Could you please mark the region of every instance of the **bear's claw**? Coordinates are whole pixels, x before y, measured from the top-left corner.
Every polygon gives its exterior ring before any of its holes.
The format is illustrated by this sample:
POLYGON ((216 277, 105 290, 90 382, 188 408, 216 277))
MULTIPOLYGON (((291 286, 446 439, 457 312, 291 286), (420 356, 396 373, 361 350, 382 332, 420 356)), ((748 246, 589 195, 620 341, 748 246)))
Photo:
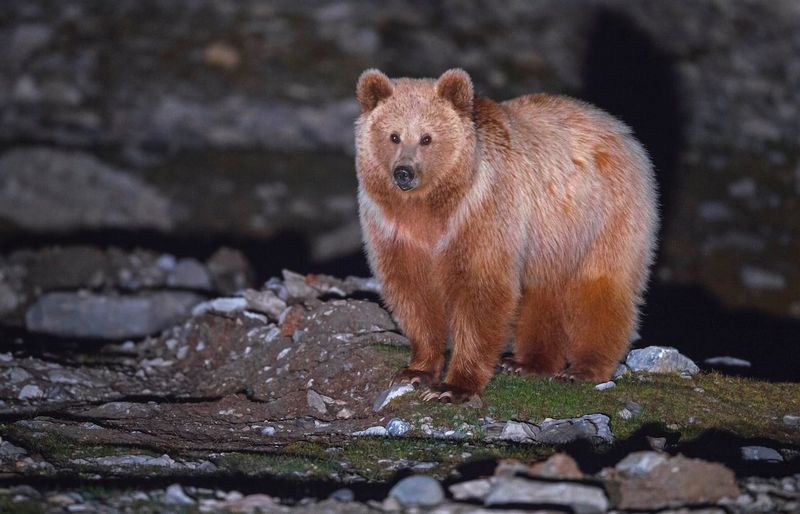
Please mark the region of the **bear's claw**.
POLYGON ((438 401, 442 403, 476 403, 476 397, 479 399, 478 393, 456 386, 450 385, 446 383, 442 383, 428 388, 422 395, 423 401, 438 401))
POLYGON ((402 368, 395 373, 391 380, 391 385, 404 383, 411 384, 414 388, 427 387, 433 380, 432 373, 406 368, 402 368))

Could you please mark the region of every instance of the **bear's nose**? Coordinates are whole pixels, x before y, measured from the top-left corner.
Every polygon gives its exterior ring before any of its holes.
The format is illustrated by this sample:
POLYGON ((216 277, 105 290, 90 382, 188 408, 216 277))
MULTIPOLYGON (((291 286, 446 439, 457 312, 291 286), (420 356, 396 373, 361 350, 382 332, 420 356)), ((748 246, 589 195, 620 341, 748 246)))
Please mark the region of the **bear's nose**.
POLYGON ((399 188, 404 191, 408 191, 414 187, 415 172, 410 166, 402 165, 396 167, 393 172, 394 181, 399 188))

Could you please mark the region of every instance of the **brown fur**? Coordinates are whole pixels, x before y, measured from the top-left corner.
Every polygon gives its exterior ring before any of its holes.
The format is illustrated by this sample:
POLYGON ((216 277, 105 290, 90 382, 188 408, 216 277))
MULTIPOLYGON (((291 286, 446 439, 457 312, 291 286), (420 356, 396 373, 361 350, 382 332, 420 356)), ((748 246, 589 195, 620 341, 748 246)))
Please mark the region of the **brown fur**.
POLYGON ((638 321, 638 308, 652 259, 657 225, 655 186, 649 160, 626 126, 598 109, 574 100, 538 94, 501 103, 475 96, 469 76, 461 70, 450 70, 437 80, 390 79, 376 70, 367 70, 361 77, 356 92, 363 111, 356 124, 360 214, 370 266, 382 283, 384 299, 413 345, 410 366, 398 373, 395 380, 436 384, 443 370, 446 340, 451 339, 453 350, 445 379, 428 397, 455 400, 481 392, 492 375, 502 346, 513 334, 516 358, 504 362, 507 367, 520 372, 596 381, 608 379, 626 347, 638 321), (405 192, 394 184, 391 171, 399 164, 412 166, 419 179, 414 188, 405 192))

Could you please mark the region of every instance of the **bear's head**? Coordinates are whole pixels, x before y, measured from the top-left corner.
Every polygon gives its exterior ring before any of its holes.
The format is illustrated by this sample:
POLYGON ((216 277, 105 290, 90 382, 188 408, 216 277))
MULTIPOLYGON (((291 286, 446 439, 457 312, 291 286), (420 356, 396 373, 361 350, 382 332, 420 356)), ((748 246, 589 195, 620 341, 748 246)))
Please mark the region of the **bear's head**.
POLYGON ((370 192, 417 197, 463 185, 471 176, 471 162, 475 144, 475 131, 472 117, 474 92, 470 76, 462 69, 451 69, 436 80, 426 79, 390 79, 376 68, 362 72, 357 85, 357 96, 362 112, 356 124, 356 146, 360 178, 370 192))

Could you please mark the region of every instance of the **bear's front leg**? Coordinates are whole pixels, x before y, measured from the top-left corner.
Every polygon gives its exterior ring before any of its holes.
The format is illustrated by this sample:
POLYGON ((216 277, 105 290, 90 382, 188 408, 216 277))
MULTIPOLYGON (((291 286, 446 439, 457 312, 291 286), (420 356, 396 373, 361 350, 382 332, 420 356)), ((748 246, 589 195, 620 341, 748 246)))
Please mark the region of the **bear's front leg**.
POLYGON ((444 353, 448 331, 441 292, 438 286, 439 282, 429 254, 408 243, 397 242, 391 246, 385 246, 377 255, 377 263, 382 279, 383 297, 411 344, 411 359, 408 366, 398 371, 392 379, 392 383, 410 383, 416 386, 427 386, 438 381, 444 366, 444 353))
POLYGON ((481 393, 493 374, 501 349, 509 338, 510 328, 519 297, 516 276, 511 265, 511 257, 497 256, 496 260, 481 261, 493 263, 491 267, 475 266, 471 269, 454 271, 458 276, 448 281, 448 298, 450 302, 450 328, 453 344, 453 349, 445 381, 430 388, 423 399, 457 403, 467 401, 477 394, 481 393))

